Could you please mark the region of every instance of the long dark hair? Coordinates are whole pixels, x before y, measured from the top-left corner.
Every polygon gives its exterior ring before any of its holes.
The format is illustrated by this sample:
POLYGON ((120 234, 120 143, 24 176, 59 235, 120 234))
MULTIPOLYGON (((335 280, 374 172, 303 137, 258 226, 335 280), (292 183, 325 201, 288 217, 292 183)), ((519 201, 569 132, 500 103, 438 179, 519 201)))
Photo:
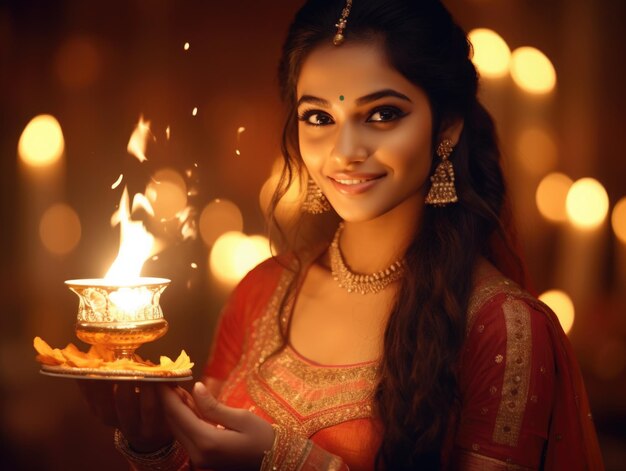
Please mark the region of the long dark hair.
MULTIPOLYGON (((405 254, 408 268, 402 281, 384 333, 384 345, 375 397, 377 416, 385 429, 377 456, 377 469, 440 469, 443 442, 449 427, 454 425, 455 411, 459 403, 457 373, 459 355, 464 339, 467 309, 472 287, 472 274, 479 257, 485 257, 518 282, 523 279, 522 266, 512 247, 508 207, 495 129, 491 117, 477 99, 478 75, 470 59, 471 49, 465 34, 439 0, 354 0, 345 34, 347 41, 380 41, 392 66, 427 94, 433 114, 433 142, 437 143, 441 130, 455 119, 463 119, 464 127, 451 158, 455 169, 459 203, 442 207, 425 206, 421 225, 405 254)), ((306 215, 287 224, 276 217, 276 210, 291 185, 300 178, 303 162, 299 151, 296 112, 296 86, 302 64, 310 51, 320 44, 330 43, 335 32, 335 25, 345 4, 343 0, 310 0, 298 12, 288 32, 279 68, 279 81, 287 112, 282 143, 284 166, 271 206, 270 217, 278 234, 285 236, 283 246, 292 250, 300 261, 318 252, 305 249, 327 245, 338 216, 333 213, 312 223, 306 215)), ((439 161, 433 152, 433 170, 439 161)), ((293 268, 300 274, 301 262, 293 268)))

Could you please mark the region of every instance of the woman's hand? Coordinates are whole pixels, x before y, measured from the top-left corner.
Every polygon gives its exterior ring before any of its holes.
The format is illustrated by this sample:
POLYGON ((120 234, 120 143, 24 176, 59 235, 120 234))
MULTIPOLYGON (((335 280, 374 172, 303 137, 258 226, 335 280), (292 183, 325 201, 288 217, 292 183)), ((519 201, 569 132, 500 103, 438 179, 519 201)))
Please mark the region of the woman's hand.
POLYGON ((106 425, 119 428, 129 443, 132 449, 138 452, 152 452, 172 442, 173 436, 165 420, 156 384, 125 382, 115 383, 107 381, 93 380, 79 380, 78 384, 93 413, 106 425))
POLYGON ((216 399, 202 383, 198 382, 193 388, 192 397, 187 397, 184 392, 165 386, 161 387, 162 399, 167 420, 176 438, 186 449, 193 464, 199 468, 208 468, 216 470, 259 470, 265 451, 271 449, 274 438, 274 431, 269 423, 247 410, 232 408, 219 403, 216 399))

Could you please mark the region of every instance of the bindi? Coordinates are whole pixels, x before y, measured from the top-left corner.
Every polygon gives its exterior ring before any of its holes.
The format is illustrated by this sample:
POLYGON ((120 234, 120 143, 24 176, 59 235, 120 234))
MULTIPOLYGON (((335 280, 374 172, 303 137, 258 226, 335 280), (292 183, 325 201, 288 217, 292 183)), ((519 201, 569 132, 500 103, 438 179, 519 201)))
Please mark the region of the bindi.
POLYGON ((340 101, 344 101, 345 98, 344 95, 340 95, 339 98, 340 101))

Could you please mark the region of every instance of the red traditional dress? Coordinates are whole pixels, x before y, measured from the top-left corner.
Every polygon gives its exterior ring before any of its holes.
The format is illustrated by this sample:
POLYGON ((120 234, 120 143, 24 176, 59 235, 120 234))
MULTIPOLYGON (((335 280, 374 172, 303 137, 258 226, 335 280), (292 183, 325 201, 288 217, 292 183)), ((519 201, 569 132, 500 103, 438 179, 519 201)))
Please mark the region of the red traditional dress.
MULTIPOLYGON (((442 459, 447 467, 454 469, 531 469, 569 470, 603 469, 602 462, 580 373, 568 341, 555 316, 549 309, 490 266, 486 265, 480 269, 469 306, 466 341, 462 352, 459 382, 462 402, 457 429, 450 431, 442 459)), ((249 409, 269 421, 281 424, 303 438, 293 449, 293 469, 312 470, 349 469, 353 471, 372 470, 382 431, 373 411, 372 399, 376 375, 377 362, 338 366, 321 365, 302 356, 289 344, 275 354, 282 343, 278 322, 284 323, 294 299, 282 300, 293 274, 274 260, 269 260, 252 271, 236 288, 222 314, 212 354, 204 372, 206 376, 225 381, 219 399, 230 406, 249 409)))
MULTIPOLYGON (((483 264, 476 275, 477 282, 469 302, 466 342, 461 355, 460 374, 461 409, 458 413, 457 427, 449 431, 442 455, 445 469, 480 470, 603 470, 602 461, 581 376, 570 345, 555 316, 547 307, 525 292, 490 265, 483 264)), ((289 344, 283 347, 278 323, 285 323, 294 299, 284 299, 293 274, 272 258, 251 271, 237 287, 223 310, 211 355, 203 374, 224 382, 218 399, 230 406, 248 409, 272 423, 279 423, 294 436, 283 454, 280 469, 312 471, 345 470, 372 471, 383 431, 375 416, 372 399, 376 381, 377 362, 337 366, 322 365, 303 357, 289 344)))

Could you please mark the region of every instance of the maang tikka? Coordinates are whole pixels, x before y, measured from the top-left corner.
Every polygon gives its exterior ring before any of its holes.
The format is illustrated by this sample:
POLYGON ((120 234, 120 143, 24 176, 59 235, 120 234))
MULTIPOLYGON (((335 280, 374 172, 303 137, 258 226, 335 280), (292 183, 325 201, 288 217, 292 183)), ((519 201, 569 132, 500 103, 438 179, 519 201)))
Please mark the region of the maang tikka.
POLYGON ((311 214, 321 214, 331 210, 331 205, 319 186, 315 182, 309 175, 308 179, 305 199, 302 205, 302 211, 311 214))
POLYGON ((347 19, 350 13, 352 5, 352 0, 346 0, 346 4, 343 9, 339 21, 334 25, 337 27, 337 31, 333 38, 333 45, 338 46, 342 44, 344 40, 344 34, 343 34, 347 24, 347 19))
POLYGON ((432 184, 426 198, 424 203, 437 206, 444 206, 451 203, 456 203, 458 199, 456 192, 454 170, 449 158, 453 151, 452 141, 446 138, 439 144, 436 152, 441 160, 430 179, 432 184))

